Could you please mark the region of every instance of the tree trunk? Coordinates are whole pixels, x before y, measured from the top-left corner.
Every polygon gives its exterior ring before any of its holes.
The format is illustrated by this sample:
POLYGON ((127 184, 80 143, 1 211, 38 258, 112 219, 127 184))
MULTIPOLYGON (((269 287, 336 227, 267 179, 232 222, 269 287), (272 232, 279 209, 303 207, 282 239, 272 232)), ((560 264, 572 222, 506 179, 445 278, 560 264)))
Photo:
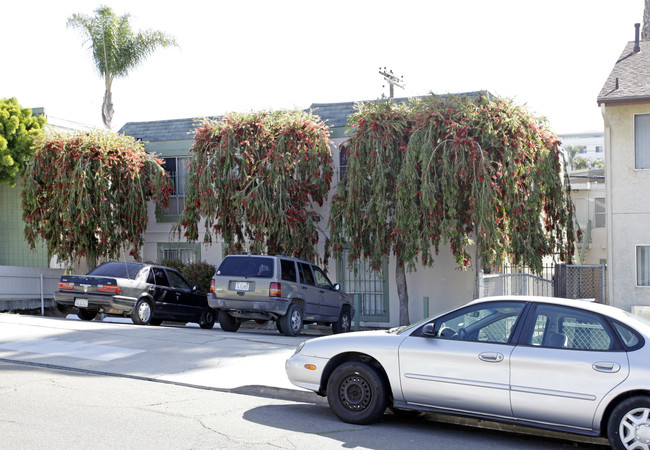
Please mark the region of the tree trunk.
POLYGON ((402 259, 398 257, 396 263, 396 284, 399 301, 399 325, 401 326, 410 324, 408 306, 408 295, 406 279, 406 270, 404 262, 402 259))
POLYGON ((105 83, 106 87, 104 99, 102 107, 102 118, 105 125, 110 130, 114 111, 112 100, 112 93, 111 88, 112 84, 112 80, 110 76, 106 76, 106 81, 105 83))

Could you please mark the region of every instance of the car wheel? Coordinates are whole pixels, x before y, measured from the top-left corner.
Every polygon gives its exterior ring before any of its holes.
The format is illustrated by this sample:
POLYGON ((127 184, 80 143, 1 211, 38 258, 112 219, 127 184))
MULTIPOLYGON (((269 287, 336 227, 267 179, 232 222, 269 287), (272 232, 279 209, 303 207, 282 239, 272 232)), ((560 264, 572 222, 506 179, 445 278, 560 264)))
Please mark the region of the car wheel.
POLYGON ((607 434, 611 447, 616 450, 645 449, 650 448, 650 396, 637 396, 626 399, 615 407, 610 416, 607 427, 607 434))
POLYGON ((331 409, 342 421, 355 424, 367 424, 375 422, 381 418, 387 408, 387 396, 386 387, 381 377, 375 368, 368 364, 359 362, 347 362, 336 368, 332 374, 327 385, 327 398, 331 409))
POLYGON ((82 320, 88 321, 93 320, 96 316, 97 314, 97 310, 85 309, 79 309, 77 313, 78 318, 82 320))
POLYGON ((152 313, 153 311, 151 301, 147 299, 140 299, 133 310, 131 316, 133 322, 138 325, 145 325, 149 324, 152 318, 152 313))
POLYGON ((334 334, 342 333, 346 333, 350 331, 351 327, 351 322, 350 309, 346 306, 344 306, 341 311, 338 321, 332 323, 332 329, 334 334))
POLYGON ((219 312, 219 322, 222 330, 229 332, 236 332, 240 328, 241 324, 241 320, 231 316, 224 311, 219 312))
POLYGON ((212 329, 214 326, 216 319, 214 310, 213 310, 209 308, 203 312, 201 317, 199 323, 200 328, 205 329, 212 329))
POLYGON ((282 329, 282 325, 280 320, 279 319, 275 321, 276 327, 278 331, 282 334, 284 334, 283 330, 282 329))
POLYGON ((153 326, 159 326, 163 323, 163 319, 152 319, 154 318, 150 319, 149 324, 153 326))
POLYGON ((284 335, 293 337, 298 336, 301 332, 303 328, 303 313, 301 308, 297 303, 292 303, 287 310, 286 314, 279 319, 280 325, 280 330, 284 335))

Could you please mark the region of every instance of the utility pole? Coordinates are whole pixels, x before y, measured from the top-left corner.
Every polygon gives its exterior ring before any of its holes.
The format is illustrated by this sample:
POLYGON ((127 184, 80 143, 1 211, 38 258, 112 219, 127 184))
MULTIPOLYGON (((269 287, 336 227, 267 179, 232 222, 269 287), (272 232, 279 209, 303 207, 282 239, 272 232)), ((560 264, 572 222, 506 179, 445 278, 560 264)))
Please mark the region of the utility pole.
POLYGON ((387 70, 385 66, 382 70, 381 66, 379 69, 379 74, 383 76, 385 80, 389 83, 389 98, 394 98, 394 86, 400 87, 400 88, 404 89, 403 77, 398 77, 394 75, 392 70, 387 70))

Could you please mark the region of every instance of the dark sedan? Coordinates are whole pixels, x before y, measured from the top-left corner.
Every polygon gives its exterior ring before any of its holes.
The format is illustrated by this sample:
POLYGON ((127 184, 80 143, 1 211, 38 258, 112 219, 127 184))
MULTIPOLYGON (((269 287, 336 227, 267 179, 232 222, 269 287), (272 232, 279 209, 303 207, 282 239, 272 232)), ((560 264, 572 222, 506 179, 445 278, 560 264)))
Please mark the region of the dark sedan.
POLYGON ((99 313, 113 316, 130 317, 136 325, 159 325, 165 320, 198 323, 202 329, 211 329, 214 325, 217 312, 208 306, 206 294, 200 293, 176 270, 163 266, 134 262, 106 262, 85 275, 65 275, 61 277, 58 286, 58 291, 54 294, 55 302, 64 308, 74 308, 81 320, 92 320, 99 313))

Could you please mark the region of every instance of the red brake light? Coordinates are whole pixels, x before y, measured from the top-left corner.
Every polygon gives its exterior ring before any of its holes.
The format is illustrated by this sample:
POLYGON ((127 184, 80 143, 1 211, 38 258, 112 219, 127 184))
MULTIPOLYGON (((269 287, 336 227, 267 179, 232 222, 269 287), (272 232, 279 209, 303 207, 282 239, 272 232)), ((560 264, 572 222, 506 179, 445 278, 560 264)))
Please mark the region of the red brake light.
POLYGON ((74 289, 74 283, 68 282, 59 281, 58 283, 58 287, 60 290, 63 289, 74 289))
POLYGON ((116 294, 120 294, 121 292, 120 287, 116 285, 98 285, 97 287, 97 291, 100 292, 106 292, 116 294))
POLYGON ((270 283, 269 296, 272 297, 281 297, 281 283, 276 282, 272 282, 270 283))
POLYGON ((211 280, 210 293, 214 293, 215 291, 215 280, 213 279, 211 280))

